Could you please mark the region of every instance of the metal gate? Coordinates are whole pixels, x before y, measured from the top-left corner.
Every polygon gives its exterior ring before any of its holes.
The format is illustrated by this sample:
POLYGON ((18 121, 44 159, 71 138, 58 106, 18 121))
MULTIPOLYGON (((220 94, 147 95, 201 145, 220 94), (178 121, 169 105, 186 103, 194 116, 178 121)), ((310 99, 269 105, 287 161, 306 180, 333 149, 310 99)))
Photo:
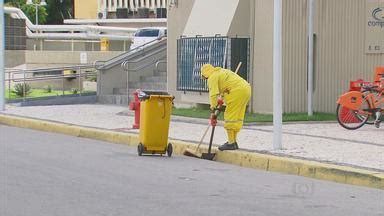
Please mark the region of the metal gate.
POLYGON ((192 91, 207 92, 208 90, 206 80, 201 79, 200 72, 201 65, 208 63, 217 66, 234 70, 239 62, 242 61, 242 66, 239 72, 239 75, 248 80, 249 54, 249 38, 233 38, 217 36, 218 37, 196 37, 182 38, 178 39, 177 44, 177 90, 184 91, 192 91))

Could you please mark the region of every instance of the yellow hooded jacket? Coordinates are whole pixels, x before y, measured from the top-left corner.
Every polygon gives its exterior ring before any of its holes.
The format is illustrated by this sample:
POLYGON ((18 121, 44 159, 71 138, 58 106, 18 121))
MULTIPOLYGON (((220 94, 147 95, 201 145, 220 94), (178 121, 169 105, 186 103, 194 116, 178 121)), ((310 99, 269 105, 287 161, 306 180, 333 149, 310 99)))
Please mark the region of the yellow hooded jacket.
POLYGON ((223 96, 224 101, 226 104, 226 110, 224 114, 225 123, 224 127, 227 129, 230 129, 238 131, 242 126, 242 122, 244 117, 246 106, 249 101, 251 94, 251 89, 249 83, 238 75, 230 70, 225 69, 218 67, 214 67, 209 64, 204 64, 201 69, 201 75, 206 78, 208 82, 210 103, 210 108, 213 109, 217 106, 217 99, 219 95, 223 96))

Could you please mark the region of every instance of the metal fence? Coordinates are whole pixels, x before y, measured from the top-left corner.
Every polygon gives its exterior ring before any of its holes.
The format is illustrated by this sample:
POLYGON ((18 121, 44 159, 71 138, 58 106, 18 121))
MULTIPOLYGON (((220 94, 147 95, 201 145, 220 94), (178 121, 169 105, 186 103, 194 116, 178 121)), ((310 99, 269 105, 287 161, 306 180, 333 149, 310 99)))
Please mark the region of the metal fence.
POLYGON ((249 56, 249 38, 233 38, 218 36, 214 37, 186 37, 178 39, 177 44, 177 90, 184 91, 190 91, 207 92, 208 90, 206 81, 202 79, 201 80, 200 71, 201 66, 208 63, 217 66, 234 70, 239 62, 242 62, 242 66, 238 74, 247 80, 248 80, 249 56))
POLYGON ((30 69, 6 69, 5 71, 6 95, 7 101, 19 100, 21 99, 24 101, 31 98, 36 98, 36 96, 28 94, 27 90, 28 90, 27 86, 35 90, 39 90, 54 91, 56 96, 73 95, 78 95, 87 94, 97 90, 85 90, 83 85, 85 80, 88 79, 97 80, 98 75, 98 71, 96 70, 94 65, 76 65, 76 66, 48 68, 30 69), (23 85, 21 95, 17 96, 12 94, 15 90, 15 86, 19 84, 23 85))

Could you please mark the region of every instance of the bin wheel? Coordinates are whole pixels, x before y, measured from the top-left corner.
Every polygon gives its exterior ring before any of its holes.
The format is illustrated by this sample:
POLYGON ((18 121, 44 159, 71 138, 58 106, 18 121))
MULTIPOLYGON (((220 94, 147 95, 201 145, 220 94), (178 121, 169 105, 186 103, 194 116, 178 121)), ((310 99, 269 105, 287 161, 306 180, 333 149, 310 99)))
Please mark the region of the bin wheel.
POLYGON ((142 143, 139 143, 138 148, 137 146, 138 155, 141 156, 142 156, 142 155, 144 151, 144 147, 142 143))
POLYGON ((167 153, 168 157, 171 157, 172 156, 173 148, 172 144, 170 142, 167 147, 167 153))

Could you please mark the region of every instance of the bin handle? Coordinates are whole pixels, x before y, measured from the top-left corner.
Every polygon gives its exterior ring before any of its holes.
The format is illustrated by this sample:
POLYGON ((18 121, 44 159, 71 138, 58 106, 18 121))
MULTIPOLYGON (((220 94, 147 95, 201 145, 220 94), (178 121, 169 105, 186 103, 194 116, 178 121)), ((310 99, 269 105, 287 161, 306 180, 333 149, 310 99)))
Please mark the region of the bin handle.
POLYGON ((159 97, 159 99, 163 101, 163 114, 162 119, 164 119, 166 115, 166 111, 165 98, 159 97))

